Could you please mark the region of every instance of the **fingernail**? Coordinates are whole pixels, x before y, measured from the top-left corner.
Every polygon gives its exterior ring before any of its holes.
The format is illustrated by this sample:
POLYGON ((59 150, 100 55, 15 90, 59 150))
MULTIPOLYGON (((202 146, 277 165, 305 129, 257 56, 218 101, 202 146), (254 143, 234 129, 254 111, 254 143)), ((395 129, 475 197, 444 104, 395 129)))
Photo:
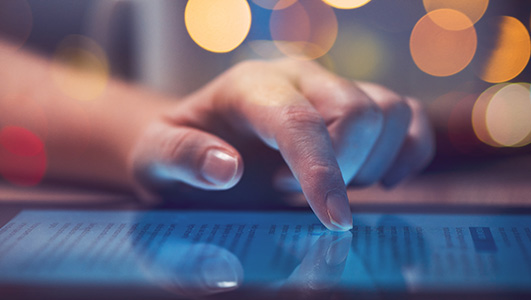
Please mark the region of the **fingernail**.
POLYGON ((201 275, 207 287, 213 290, 223 290, 232 289, 238 286, 239 279, 238 274, 231 263, 227 259, 223 257, 214 257, 212 258, 208 258, 202 262, 201 267, 201 275))
POLYGON ((325 256, 325 260, 328 265, 332 267, 336 266, 344 262, 348 255, 350 249, 350 245, 352 238, 352 234, 349 232, 345 232, 336 238, 338 239, 331 243, 325 256))
POLYGON ((236 176, 238 168, 238 159, 234 156, 226 152, 216 149, 212 149, 207 152, 205 157, 201 171, 204 178, 208 181, 216 185, 223 186, 229 184, 236 176))
POLYGON ((352 229, 352 217, 349 204, 348 199, 345 193, 334 191, 329 192, 326 198, 326 204, 331 224, 337 227, 337 230, 342 231, 346 231, 352 229))

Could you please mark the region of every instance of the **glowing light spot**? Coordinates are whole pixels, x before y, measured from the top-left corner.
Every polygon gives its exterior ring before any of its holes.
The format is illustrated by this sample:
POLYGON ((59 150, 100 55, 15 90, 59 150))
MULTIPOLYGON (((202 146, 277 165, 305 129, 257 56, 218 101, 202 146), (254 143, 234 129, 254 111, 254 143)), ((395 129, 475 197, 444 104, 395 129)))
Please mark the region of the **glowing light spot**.
POLYGON ((230 288, 238 286, 238 282, 236 281, 221 281, 217 283, 217 286, 221 288, 230 288))
POLYGON ((360 7, 371 1, 369 0, 322 0, 326 3, 333 7, 340 9, 352 9, 360 7))
POLYGON ((0 142, 2 145, 4 147, 12 153, 16 155, 23 156, 33 156, 42 151, 44 146, 41 140, 34 134, 30 131, 22 127, 8 126, 3 129, 0 133, 0 142))
POLYGON ((287 8, 280 10, 274 10, 271 15, 270 24, 270 30, 272 38, 280 51, 291 57, 301 59, 314 59, 325 55, 333 45, 336 39, 338 30, 338 25, 336 16, 332 8, 319 0, 304 0, 306 1, 297 2, 287 8))
POLYGON ((2 0, 0 3, 0 36, 9 42, 8 46, 0 47, 0 54, 5 51, 11 51, 19 49, 26 41, 30 34, 33 26, 33 18, 30 6, 26 0, 2 0))
POLYGON ((475 29, 472 25, 460 30, 451 30, 441 27, 433 21, 433 17, 436 19, 444 19, 453 20, 458 24, 455 28, 460 28, 465 22, 471 24, 471 21, 463 14, 457 11, 449 9, 441 9, 430 12, 419 20, 413 29, 410 40, 410 49, 412 57, 416 65, 424 72, 434 76, 449 76, 457 73, 464 69, 471 61, 476 51, 477 43, 477 37, 475 29))
POLYGON ((498 91, 492 98, 486 110, 486 123, 488 131, 492 139, 503 146, 522 146, 531 142, 526 139, 531 133, 531 111, 530 90, 531 84, 519 84, 509 84, 498 91))
POLYGON ((490 87, 483 92, 477 99, 474 105, 472 113, 472 122, 473 128, 477 138, 486 144, 494 147, 498 147, 501 145, 493 140, 490 135, 487 128, 486 117, 486 113, 488 105, 495 94, 501 89, 508 84, 499 84, 490 87))
POLYGON ((518 20, 512 17, 505 16, 502 16, 489 20, 489 25, 492 29, 491 32, 498 32, 494 37, 496 42, 488 43, 495 46, 480 52, 487 54, 480 57, 479 61, 480 69, 477 74, 482 80, 493 83, 505 82, 512 79, 521 73, 528 63, 531 53, 531 43, 529 34, 525 26, 518 20))
POLYGON ((189 34, 194 41, 201 47, 212 52, 222 53, 231 51, 241 44, 246 37, 250 29, 251 23, 251 12, 248 2, 244 0, 189 0, 185 9, 185 24, 189 34))
POLYGON ((278 10, 287 8, 299 0, 253 0, 254 3, 264 8, 272 10, 274 9, 278 10))
POLYGON ((53 64, 51 70, 53 79, 56 84, 64 94, 74 99, 86 101, 95 99, 102 95, 108 83, 110 71, 105 53, 99 46, 99 45, 90 39, 79 35, 72 35, 65 38, 59 46, 53 60, 53 64))
POLYGON ((22 127, 10 126, 5 126, 0 132, 0 173, 4 179, 14 184, 24 186, 32 186, 38 184, 44 176, 46 168, 46 157, 44 145, 40 138, 30 131, 22 127))
POLYGON ((468 0, 464 1, 460 0, 423 0, 424 7, 428 13, 440 9, 452 9, 460 12, 466 15, 470 20, 472 24, 466 23, 468 22, 462 23, 458 20, 456 21, 459 23, 453 23, 451 19, 445 18, 441 18, 435 15, 431 16, 434 22, 440 26, 449 30, 448 26, 459 26, 459 29, 465 29, 466 27, 476 23, 484 14, 489 4, 489 0, 468 0))
POLYGON ((357 79, 370 80, 376 79, 387 71, 391 62, 390 55, 388 51, 389 47, 385 44, 385 40, 372 31, 356 26, 342 27, 339 31, 338 39, 329 54, 336 68, 334 71, 344 76, 357 79))

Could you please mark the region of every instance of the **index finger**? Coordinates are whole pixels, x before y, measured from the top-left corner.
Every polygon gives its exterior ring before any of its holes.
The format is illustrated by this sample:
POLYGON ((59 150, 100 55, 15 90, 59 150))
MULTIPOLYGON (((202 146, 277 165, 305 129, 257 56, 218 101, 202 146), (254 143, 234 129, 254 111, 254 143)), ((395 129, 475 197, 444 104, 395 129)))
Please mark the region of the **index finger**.
POLYGON ((278 74, 273 74, 277 76, 267 76, 264 81, 256 80, 245 81, 249 84, 241 89, 244 91, 236 95, 232 94, 224 101, 230 111, 234 112, 238 115, 236 120, 245 120, 249 128, 267 144, 279 150, 290 169, 300 183, 303 192, 310 206, 322 223, 331 230, 345 231, 352 228, 352 219, 345 186, 332 144, 330 136, 323 118, 304 96, 286 79, 278 78, 278 74))

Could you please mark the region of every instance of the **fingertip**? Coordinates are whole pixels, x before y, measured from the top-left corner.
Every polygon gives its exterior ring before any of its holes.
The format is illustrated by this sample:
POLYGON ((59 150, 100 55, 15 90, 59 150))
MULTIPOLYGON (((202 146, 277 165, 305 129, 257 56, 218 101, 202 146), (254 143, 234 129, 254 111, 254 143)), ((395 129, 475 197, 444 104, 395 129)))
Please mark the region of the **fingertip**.
POLYGON ((327 228, 333 231, 347 231, 353 228, 353 222, 350 207, 346 193, 337 191, 333 191, 328 193, 325 200, 328 218, 327 222, 323 222, 327 228))

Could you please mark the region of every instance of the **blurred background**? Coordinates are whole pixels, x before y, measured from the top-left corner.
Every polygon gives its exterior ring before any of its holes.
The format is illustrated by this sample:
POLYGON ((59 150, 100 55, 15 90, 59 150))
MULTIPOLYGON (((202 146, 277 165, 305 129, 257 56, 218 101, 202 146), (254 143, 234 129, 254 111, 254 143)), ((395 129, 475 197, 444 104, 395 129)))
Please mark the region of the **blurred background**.
MULTIPOLYGON (((271 59, 283 57, 316 61, 333 72, 350 79, 377 82, 401 94, 416 97, 425 104, 437 133, 437 157, 429 170, 439 170, 470 161, 492 161, 502 157, 529 153, 531 138, 531 108, 529 59, 531 54, 530 27, 531 2, 518 0, 251 0, 75 0, 1 0, 0 5, 0 35, 11 42, 13 49, 0 49, 0 60, 9 58, 9 52, 23 49, 42 54, 50 59, 50 75, 61 90, 76 101, 90 101, 101 95, 111 77, 141 84, 158 91, 183 96, 197 89, 234 64, 247 59, 271 59), (65 64, 85 75, 81 81, 58 75, 54 71, 54 64, 65 64)), ((13 128, 8 120, 0 120, 0 151, 13 162, 26 164, 35 170, 34 178, 18 178, 2 173, 3 178, 15 185, 30 186, 38 184, 45 172, 45 133, 40 132, 45 116, 39 115, 38 106, 29 105, 26 111, 35 115, 36 128, 13 128), (26 146, 22 152, 9 144, 13 136, 24 137, 26 146)))

